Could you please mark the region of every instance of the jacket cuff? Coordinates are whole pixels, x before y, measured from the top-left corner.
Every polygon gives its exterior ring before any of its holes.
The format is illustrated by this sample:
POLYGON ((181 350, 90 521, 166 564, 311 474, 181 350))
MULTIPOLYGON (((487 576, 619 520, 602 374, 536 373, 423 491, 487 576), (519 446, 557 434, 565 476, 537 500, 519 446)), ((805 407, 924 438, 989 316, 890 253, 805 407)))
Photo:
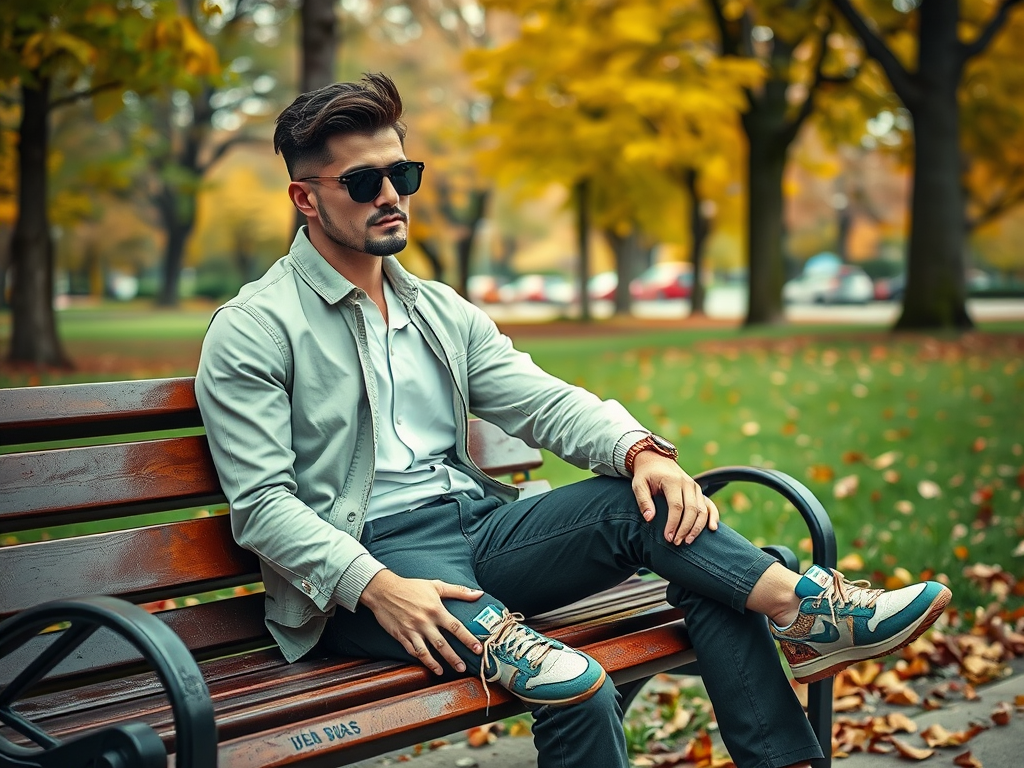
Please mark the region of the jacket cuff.
POLYGON ((354 613, 362 593, 369 581, 380 571, 386 569, 385 565, 374 558, 368 553, 362 553, 353 560, 343 573, 333 592, 333 600, 339 605, 354 613))
POLYGON ((625 466, 625 459, 629 449, 640 440, 651 434, 648 430, 630 430, 623 435, 618 441, 614 447, 612 457, 614 466, 621 476, 627 477, 631 477, 625 466))

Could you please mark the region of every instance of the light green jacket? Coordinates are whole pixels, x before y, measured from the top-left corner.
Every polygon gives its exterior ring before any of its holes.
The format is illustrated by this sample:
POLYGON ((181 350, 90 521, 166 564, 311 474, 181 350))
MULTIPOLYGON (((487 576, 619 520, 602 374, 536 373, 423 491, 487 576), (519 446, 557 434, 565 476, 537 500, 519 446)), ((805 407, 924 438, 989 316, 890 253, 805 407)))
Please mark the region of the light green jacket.
MULTIPOLYGON (((373 480, 378 414, 375 378, 369 366, 365 319, 356 300, 366 294, 338 274, 312 246, 303 230, 298 233, 287 255, 215 312, 205 339, 196 380, 196 393, 219 477, 230 505, 232 529, 238 544, 259 554, 266 591, 266 622, 289 662, 313 648, 338 604, 353 611, 366 584, 382 567, 359 542, 373 480)), ((418 279, 404 271, 394 257, 384 258, 384 271, 411 319, 452 375, 457 441, 447 461, 480 481, 486 494, 513 501, 518 489, 491 479, 472 463, 467 446, 468 412, 485 419, 532 445, 546 448, 574 464, 607 475, 621 475, 621 457, 615 447, 627 432, 644 429, 617 401, 605 401, 545 373, 499 332, 488 316, 444 284, 418 279)))

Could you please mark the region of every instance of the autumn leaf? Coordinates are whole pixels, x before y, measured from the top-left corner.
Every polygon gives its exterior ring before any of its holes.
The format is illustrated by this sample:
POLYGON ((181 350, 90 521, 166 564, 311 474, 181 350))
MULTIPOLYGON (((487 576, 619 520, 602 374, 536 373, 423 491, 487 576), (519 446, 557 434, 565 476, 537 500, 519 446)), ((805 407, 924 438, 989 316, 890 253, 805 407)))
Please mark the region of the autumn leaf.
POLYGON ((938 484, 930 480, 921 480, 917 486, 919 494, 926 499, 932 499, 940 497, 942 493, 941 489, 938 484))
POLYGON ((934 754, 934 750, 930 749, 914 747, 894 737, 888 737, 888 739, 895 747, 900 756, 907 759, 920 761, 929 758, 934 754))
POLYGON ((972 755, 971 751, 966 752, 956 756, 953 760, 954 765, 959 766, 962 768, 983 768, 982 763, 972 755))
POLYGON ((836 499, 842 499, 848 498, 854 495, 858 489, 859 485, 859 476, 855 475, 849 475, 836 481, 833 487, 833 493, 836 499))
POLYGON ((1011 703, 1004 701, 998 704, 991 714, 991 718, 997 726, 1005 726, 1009 724, 1012 713, 1011 703))
POLYGON ((819 482, 829 482, 833 480, 834 476, 834 471, 832 467, 822 464, 815 464, 808 467, 807 474, 811 480, 819 482))
POLYGON ((872 467, 877 470, 883 470, 892 466, 901 456, 900 452, 888 451, 876 457, 870 462, 872 467))

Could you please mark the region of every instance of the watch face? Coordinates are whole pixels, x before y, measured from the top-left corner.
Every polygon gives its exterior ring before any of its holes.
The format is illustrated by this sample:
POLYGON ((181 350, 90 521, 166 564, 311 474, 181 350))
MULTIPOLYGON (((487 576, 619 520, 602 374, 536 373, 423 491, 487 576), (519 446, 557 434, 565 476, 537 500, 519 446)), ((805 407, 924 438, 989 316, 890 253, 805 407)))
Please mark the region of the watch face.
POLYGON ((666 439, 651 433, 650 437, 655 444, 666 451, 675 452, 677 451, 676 446, 666 439))

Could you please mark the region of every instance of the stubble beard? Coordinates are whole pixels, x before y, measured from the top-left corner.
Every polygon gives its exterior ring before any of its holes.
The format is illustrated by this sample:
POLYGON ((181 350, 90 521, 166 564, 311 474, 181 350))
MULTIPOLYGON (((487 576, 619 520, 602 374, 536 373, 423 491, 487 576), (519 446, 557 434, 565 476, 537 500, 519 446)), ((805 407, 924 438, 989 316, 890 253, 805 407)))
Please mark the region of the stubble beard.
MULTIPOLYGON (((356 238, 347 237, 334 223, 325 209, 318 207, 318 213, 324 234, 333 242, 345 248, 370 255, 382 257, 398 253, 407 246, 407 234, 401 233, 388 234, 374 238, 367 233, 361 244, 356 238)), ((392 215, 397 209, 377 214, 374 218, 382 218, 387 215, 392 215)))

